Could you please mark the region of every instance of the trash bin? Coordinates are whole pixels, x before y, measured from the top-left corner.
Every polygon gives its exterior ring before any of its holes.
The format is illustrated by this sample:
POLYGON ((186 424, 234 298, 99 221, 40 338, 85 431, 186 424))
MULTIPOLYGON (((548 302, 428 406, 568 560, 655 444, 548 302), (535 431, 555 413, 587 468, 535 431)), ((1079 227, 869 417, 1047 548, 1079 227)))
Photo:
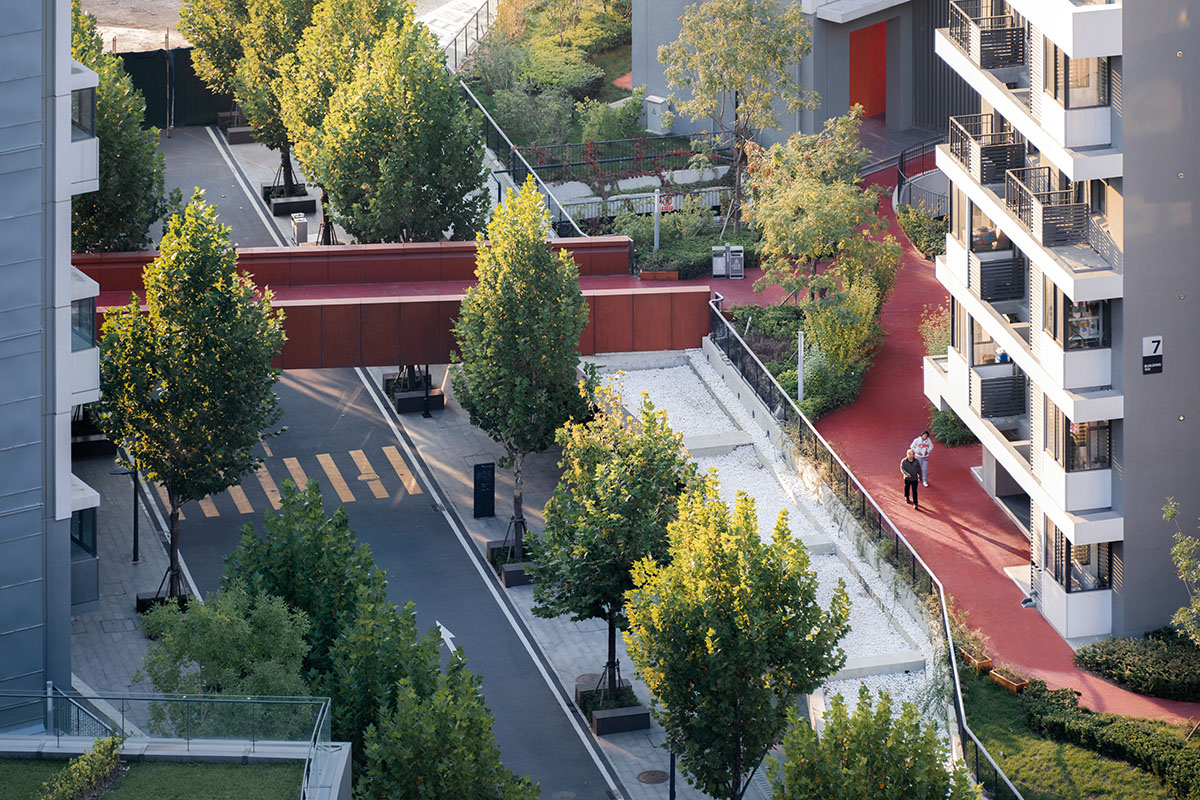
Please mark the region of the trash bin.
POLYGON ((292 230, 292 236, 294 244, 299 245, 307 243, 308 239, 308 225, 305 213, 296 212, 291 214, 292 230))

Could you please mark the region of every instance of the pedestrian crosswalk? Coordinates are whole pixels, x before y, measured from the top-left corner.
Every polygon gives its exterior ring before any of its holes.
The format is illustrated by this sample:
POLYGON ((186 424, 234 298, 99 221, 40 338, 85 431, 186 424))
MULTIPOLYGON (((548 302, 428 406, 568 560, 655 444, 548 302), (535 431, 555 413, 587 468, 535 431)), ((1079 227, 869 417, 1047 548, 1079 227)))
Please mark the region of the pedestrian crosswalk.
MULTIPOLYGON (((244 478, 242 484, 216 495, 211 495, 184 507, 195 515, 195 508, 206 518, 229 518, 262 513, 269 508, 280 509, 281 494, 277 481, 290 480, 303 491, 311 478, 319 481, 326 501, 347 504, 374 499, 381 500, 408 495, 420 495, 424 492, 396 446, 385 446, 376 451, 356 449, 341 453, 321 453, 299 457, 290 456, 279 458, 270 453, 256 472, 244 478)), ((166 488, 156 483, 155 488, 165 510, 170 510, 166 488)), ((181 511, 181 519, 186 519, 186 513, 181 511)))

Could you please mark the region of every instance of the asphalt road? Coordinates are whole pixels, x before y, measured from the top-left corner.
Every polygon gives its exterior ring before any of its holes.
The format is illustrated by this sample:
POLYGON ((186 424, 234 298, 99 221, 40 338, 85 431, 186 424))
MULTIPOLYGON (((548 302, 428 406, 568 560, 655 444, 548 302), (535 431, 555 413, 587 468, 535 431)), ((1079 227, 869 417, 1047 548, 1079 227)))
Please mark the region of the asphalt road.
POLYGON ((539 782, 543 800, 608 799, 607 783, 571 721, 490 590, 442 512, 439 495, 417 481, 416 470, 354 370, 285 371, 277 389, 288 431, 266 443, 264 472, 246 477, 241 487, 211 498, 208 503, 188 503, 181 527, 181 552, 202 595, 218 588, 224 559, 236 546, 244 523, 259 523, 274 490, 286 478, 319 480, 327 511, 343 503, 359 540, 368 543, 378 564, 387 569, 390 599, 399 604, 413 600, 422 629, 441 623, 453 636, 473 672, 482 678, 482 693, 495 716, 494 733, 506 766, 539 782))

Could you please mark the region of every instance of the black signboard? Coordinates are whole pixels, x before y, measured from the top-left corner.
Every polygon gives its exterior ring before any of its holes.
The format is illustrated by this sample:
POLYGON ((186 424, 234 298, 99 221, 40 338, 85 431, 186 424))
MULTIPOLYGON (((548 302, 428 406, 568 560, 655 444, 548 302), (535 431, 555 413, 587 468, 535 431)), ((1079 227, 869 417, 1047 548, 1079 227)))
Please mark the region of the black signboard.
POLYGON ((1143 374, 1155 374, 1163 372, 1163 336, 1158 336, 1143 337, 1143 356, 1142 360, 1143 374))
POLYGON ((474 465, 474 518, 494 517, 495 499, 494 493, 495 487, 495 463, 484 463, 474 465))

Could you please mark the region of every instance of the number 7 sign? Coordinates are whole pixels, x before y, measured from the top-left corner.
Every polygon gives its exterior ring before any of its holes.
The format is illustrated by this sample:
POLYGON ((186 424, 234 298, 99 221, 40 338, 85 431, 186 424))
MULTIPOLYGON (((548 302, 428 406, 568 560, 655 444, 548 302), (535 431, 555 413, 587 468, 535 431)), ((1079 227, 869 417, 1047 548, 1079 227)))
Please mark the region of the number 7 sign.
POLYGON ((1142 341, 1143 367, 1143 374, 1154 374, 1163 372, 1163 337, 1159 335, 1143 337, 1142 341))

